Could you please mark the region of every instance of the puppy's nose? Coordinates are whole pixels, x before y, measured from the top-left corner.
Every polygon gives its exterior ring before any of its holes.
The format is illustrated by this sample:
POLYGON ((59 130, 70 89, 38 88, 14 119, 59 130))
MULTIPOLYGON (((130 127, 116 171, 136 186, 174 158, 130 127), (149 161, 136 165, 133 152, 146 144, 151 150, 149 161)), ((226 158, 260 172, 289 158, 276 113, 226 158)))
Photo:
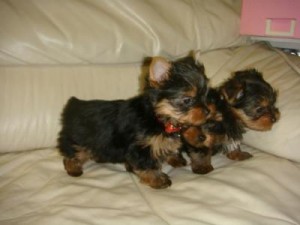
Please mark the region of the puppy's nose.
POLYGON ((210 113, 210 109, 206 107, 203 108, 203 114, 204 112, 205 116, 208 116, 210 113))
POLYGON ((204 135, 200 135, 199 134, 198 139, 200 142, 204 142, 206 140, 206 136, 204 135))
POLYGON ((278 109, 274 107, 271 112, 271 119, 272 123, 274 123, 278 121, 280 117, 280 113, 278 109))

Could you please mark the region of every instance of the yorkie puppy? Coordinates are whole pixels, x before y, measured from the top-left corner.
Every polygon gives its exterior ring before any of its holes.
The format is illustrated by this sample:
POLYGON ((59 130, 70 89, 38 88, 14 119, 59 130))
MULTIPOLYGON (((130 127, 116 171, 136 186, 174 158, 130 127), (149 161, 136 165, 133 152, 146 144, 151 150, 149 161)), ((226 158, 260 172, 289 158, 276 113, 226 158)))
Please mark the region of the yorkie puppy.
MULTIPOLYGON (((221 150, 229 159, 236 160, 244 160, 253 156, 249 153, 240 150, 240 144, 245 128, 260 131, 265 131, 270 130, 275 122, 279 119, 280 115, 279 110, 275 106, 277 94, 273 89, 270 84, 263 79, 262 74, 253 69, 236 72, 233 77, 229 79, 216 89, 210 89, 207 98, 207 103, 211 111, 217 115, 221 112, 221 116, 214 116, 205 123, 199 127, 195 127, 189 128, 196 131, 196 135, 185 135, 187 130, 183 131, 183 139, 186 147, 182 149, 191 157, 191 165, 193 172, 202 174, 210 172, 213 168, 211 164, 211 155, 221 150), (206 144, 205 140, 211 140, 211 143, 206 144), (199 138, 194 141, 195 137, 199 138), (203 133, 205 134, 202 138, 203 133)), ((178 155, 178 162, 180 159, 182 166, 184 164, 182 155, 178 155)), ((173 159, 170 164, 177 160, 173 159)))
POLYGON ((211 164, 211 157, 213 152, 214 146, 218 145, 224 142, 226 137, 226 133, 224 127, 222 126, 222 122, 211 119, 201 126, 192 126, 183 132, 183 145, 181 149, 182 152, 186 152, 190 158, 191 162, 191 168, 194 173, 201 174, 205 174, 213 170, 213 166, 211 164))
POLYGON ((250 70, 237 71, 232 78, 228 80, 219 87, 220 99, 221 97, 218 107, 223 112, 223 124, 225 128, 228 141, 227 143, 223 143, 221 148, 228 158, 234 160, 243 160, 252 157, 250 153, 241 151, 240 146, 240 142, 242 139, 242 134, 246 132, 245 128, 258 131, 270 131, 274 123, 278 121, 280 117, 280 113, 278 109, 275 105, 277 100, 277 93, 269 83, 265 81, 261 73, 254 69, 248 69, 250 70))
POLYGON ((153 188, 166 188, 172 184, 167 174, 163 173, 161 169, 162 163, 169 155, 176 154, 182 145, 181 139, 179 134, 182 127, 200 125, 204 123, 209 112, 206 105, 207 83, 203 65, 196 62, 191 56, 172 62, 160 57, 154 57, 149 67, 145 88, 141 94, 128 100, 117 100, 113 101, 95 100, 85 101, 72 97, 67 103, 63 111, 61 120, 62 126, 58 140, 58 147, 62 155, 65 169, 70 176, 80 176, 83 172, 83 165, 87 160, 91 159, 97 162, 125 163, 126 169, 134 173, 139 177, 141 182, 153 188))
POLYGON ((183 157, 182 153, 185 152, 190 157, 192 172, 200 174, 205 174, 213 170, 211 163, 211 157, 215 146, 223 143, 226 139, 226 131, 223 125, 223 116, 221 112, 217 110, 215 100, 212 96, 212 89, 210 89, 208 93, 207 99, 207 103, 210 113, 205 123, 199 126, 194 126, 184 127, 181 132, 182 141, 183 143, 178 154, 169 156, 167 159, 168 164, 172 165, 174 167, 179 167, 187 165, 187 160, 183 157))

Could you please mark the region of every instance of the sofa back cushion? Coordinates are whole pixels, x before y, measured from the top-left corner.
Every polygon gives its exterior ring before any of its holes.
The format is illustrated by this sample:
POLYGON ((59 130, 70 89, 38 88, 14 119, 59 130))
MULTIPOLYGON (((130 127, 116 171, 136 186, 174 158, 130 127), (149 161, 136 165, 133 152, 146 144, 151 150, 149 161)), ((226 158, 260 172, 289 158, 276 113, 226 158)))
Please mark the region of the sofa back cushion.
POLYGON ((0 152, 10 152, 30 150, 56 146, 56 140, 60 127, 60 115, 64 105, 70 96, 75 96, 82 99, 107 99, 128 98, 134 95, 138 92, 139 74, 142 72, 140 66, 136 65, 135 66, 126 64, 121 66, 87 66, 65 67, 61 66, 9 67, 0 67, 0 152))
POLYGON ((0 1, 0 108, 0 151, 5 152, 29 150, 55 146, 61 111, 68 98, 73 95, 79 98, 88 99, 110 99, 127 98, 138 93, 141 70, 140 64, 146 56, 161 55, 170 58, 185 54, 194 49, 204 50, 243 45, 248 39, 239 36, 239 29, 241 1, 223 0, 186 1, 178 0, 152 0, 148 1, 130 0, 55 1, 26 0, 28 1, 0 1))
POLYGON ((241 1, 223 0, 206 0, 202 1, 194 0, 189 1, 175 0, 153 0, 149 1, 131 0, 105 1, 101 0, 83 1, 44 1, 29 0, 25 1, 0 1, 0 65, 35 65, 40 64, 44 65, 71 64, 101 64, 132 63, 141 62, 145 56, 161 55, 172 57, 184 54, 194 49, 206 50, 240 45, 246 42, 245 38, 239 35, 241 1))

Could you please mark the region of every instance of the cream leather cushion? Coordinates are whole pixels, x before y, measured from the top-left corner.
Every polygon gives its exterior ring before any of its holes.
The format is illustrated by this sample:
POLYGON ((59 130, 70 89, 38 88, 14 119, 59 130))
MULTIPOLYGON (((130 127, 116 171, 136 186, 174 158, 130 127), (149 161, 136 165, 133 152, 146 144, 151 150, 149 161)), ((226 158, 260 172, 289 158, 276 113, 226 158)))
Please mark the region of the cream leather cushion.
POLYGON ((285 55, 274 50, 263 44, 255 44, 251 46, 247 46, 230 50, 228 49, 209 52, 199 57, 204 63, 208 75, 211 79, 213 85, 217 85, 225 79, 234 71, 241 70, 247 68, 256 68, 263 73, 264 78, 276 89, 279 91, 278 102, 277 106, 281 112, 281 119, 274 125, 272 130, 267 132, 249 131, 244 135, 244 143, 251 146, 267 152, 273 154, 287 158, 291 160, 300 162, 300 73, 300 58, 295 56, 294 57, 285 55))
POLYGON ((70 96, 75 96, 82 99, 109 99, 128 98, 134 95, 138 92, 139 83, 139 76, 142 68, 138 65, 127 65, 99 66, 76 66, 72 67, 64 66, 31 66, 0 67, 0 152, 12 152, 52 147, 56 146, 56 140, 60 127, 60 115, 64 105, 70 96))
POLYGON ((187 1, 177 0, 152 0, 148 1, 134 0, 124 0, 112 1, 108 0, 76 1, 27 0, 25 1, 0 1, 0 65, 53 64, 101 64, 141 62, 144 56, 162 55, 172 57, 186 53, 194 49, 206 50, 240 45, 244 43, 246 39, 239 36, 239 29, 241 1, 219 0, 200 1, 196 0, 187 1))

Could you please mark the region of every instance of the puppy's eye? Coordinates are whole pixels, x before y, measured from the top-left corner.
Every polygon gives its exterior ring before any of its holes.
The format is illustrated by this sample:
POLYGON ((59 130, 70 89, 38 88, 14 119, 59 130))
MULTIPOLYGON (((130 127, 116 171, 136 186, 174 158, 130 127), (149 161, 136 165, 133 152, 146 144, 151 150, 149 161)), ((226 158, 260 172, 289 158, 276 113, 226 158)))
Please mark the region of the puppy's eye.
POLYGON ((186 105, 191 105, 193 102, 193 98, 191 97, 184 97, 182 100, 183 104, 186 105))
POLYGON ((260 114, 264 112, 266 109, 266 107, 257 107, 256 109, 256 113, 260 114))

